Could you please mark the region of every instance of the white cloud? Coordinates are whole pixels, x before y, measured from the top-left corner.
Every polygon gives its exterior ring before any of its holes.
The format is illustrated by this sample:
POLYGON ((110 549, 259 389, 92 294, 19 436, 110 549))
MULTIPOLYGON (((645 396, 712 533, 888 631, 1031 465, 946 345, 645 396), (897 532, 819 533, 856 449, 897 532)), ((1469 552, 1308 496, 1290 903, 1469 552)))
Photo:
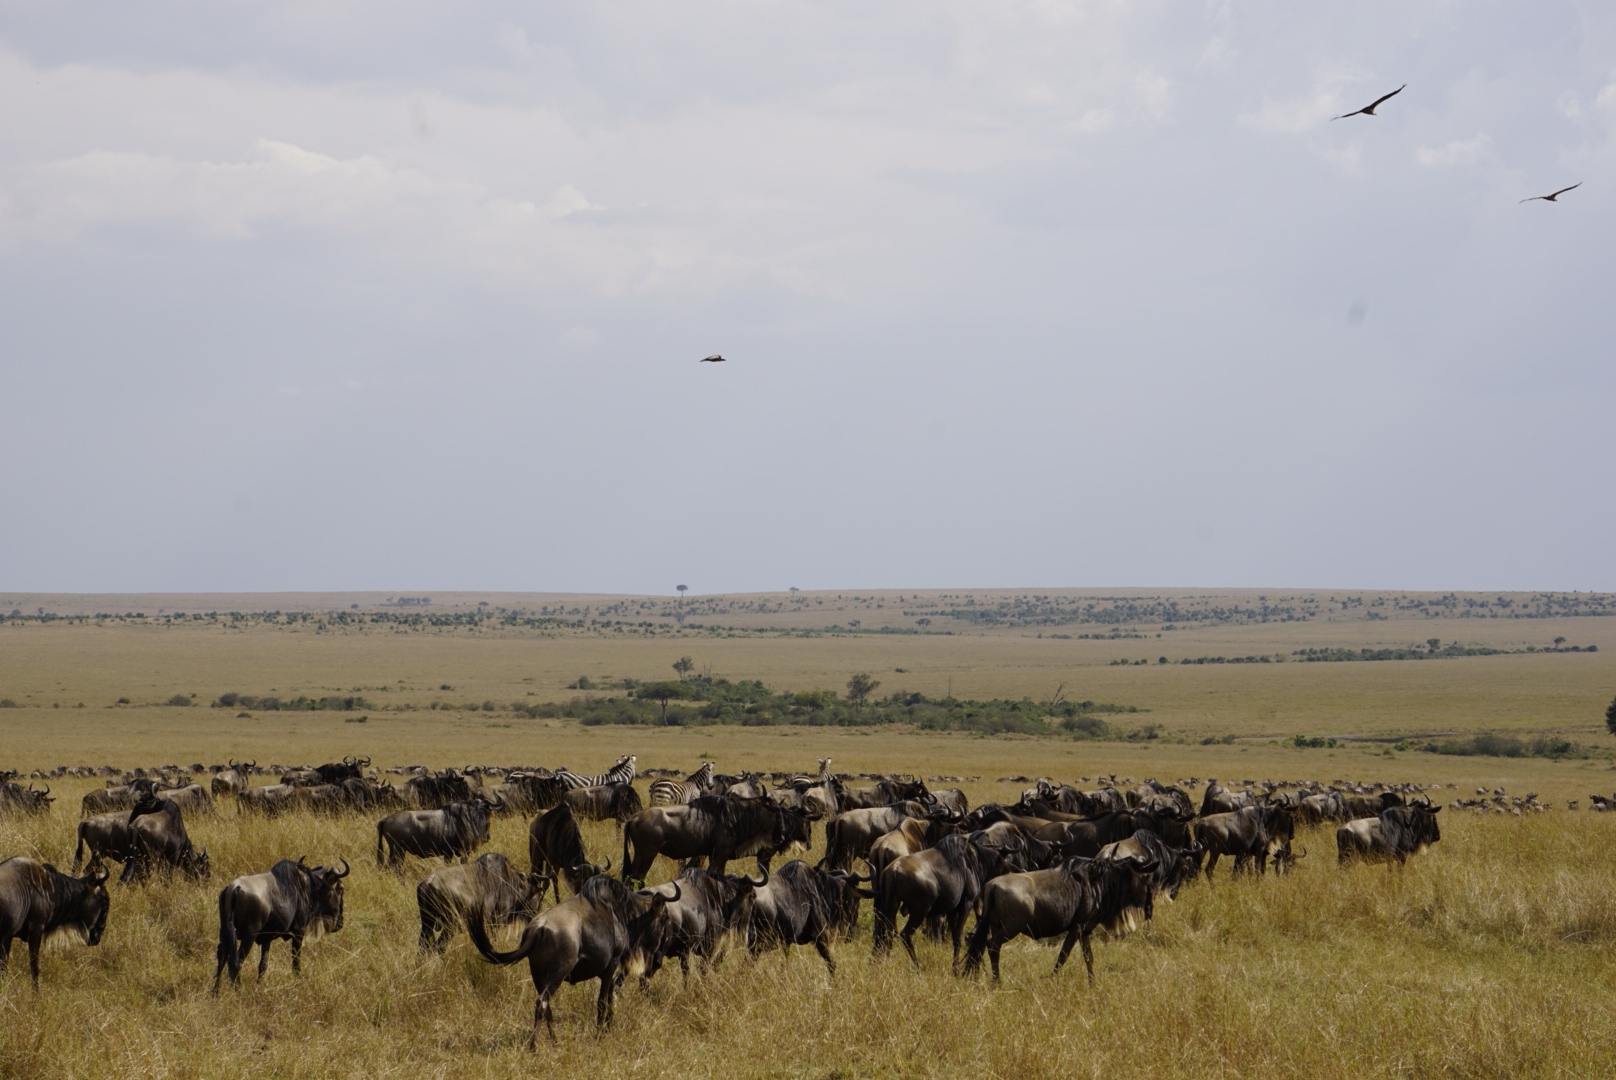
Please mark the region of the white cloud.
POLYGON ((1259 130, 1284 134, 1295 134, 1316 128, 1348 110, 1343 107, 1343 91, 1346 86, 1364 81, 1366 76, 1355 74, 1329 74, 1317 78, 1311 92, 1300 97, 1278 101, 1264 100, 1258 111, 1242 114, 1239 118, 1241 123, 1259 130))
POLYGON ((1479 133, 1471 138, 1451 141, 1437 148, 1419 147, 1415 154, 1415 159, 1421 166, 1430 167, 1469 166, 1481 163, 1491 157, 1492 138, 1484 133, 1479 133))

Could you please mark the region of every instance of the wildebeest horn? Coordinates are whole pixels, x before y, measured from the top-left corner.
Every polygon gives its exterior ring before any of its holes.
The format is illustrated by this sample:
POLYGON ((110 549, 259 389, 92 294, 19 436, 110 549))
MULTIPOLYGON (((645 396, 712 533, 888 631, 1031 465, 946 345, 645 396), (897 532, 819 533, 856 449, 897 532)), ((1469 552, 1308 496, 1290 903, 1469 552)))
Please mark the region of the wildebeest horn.
POLYGON ((297 866, 304 866, 306 863, 306 855, 301 855, 297 861, 297 866))
POLYGON ((682 890, 677 881, 674 881, 674 894, 670 897, 660 893, 653 894, 653 906, 656 906, 659 902, 663 905, 678 902, 682 896, 682 890))
POLYGON ((110 876, 110 870, 101 864, 99 871, 92 870, 88 876, 91 880, 92 886, 104 883, 110 876))
POLYGON ((346 877, 351 872, 351 868, 347 860, 344 857, 341 861, 343 865, 343 869, 342 872, 336 874, 336 877, 340 879, 346 877))
POLYGON ((601 872, 603 875, 610 872, 612 860, 608 857, 607 861, 604 867, 601 872))
POLYGON ((1292 860, 1294 861, 1306 857, 1307 853, 1306 847, 1303 848, 1300 854, 1292 854, 1292 860))
POLYGON ((764 870, 761 878, 754 882, 749 878, 744 876, 741 878, 754 888, 760 888, 768 884, 769 878, 769 872, 764 870))

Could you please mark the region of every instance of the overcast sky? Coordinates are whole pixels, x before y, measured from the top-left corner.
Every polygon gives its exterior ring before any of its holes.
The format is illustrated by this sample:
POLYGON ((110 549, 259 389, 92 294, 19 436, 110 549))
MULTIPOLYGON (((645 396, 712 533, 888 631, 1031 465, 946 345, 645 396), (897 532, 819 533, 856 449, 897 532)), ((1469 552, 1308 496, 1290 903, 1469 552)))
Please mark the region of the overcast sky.
POLYGON ((870 586, 1175 585, 1615 589, 1616 7, 1606 2, 1166 3, 1124 2, 568 3, 4 3, 0 8, 0 585, 10 590, 507 589, 662 592, 870 586), (1377 116, 1330 120, 1407 82, 1377 116), (1558 204, 1517 200, 1583 182, 1558 204))

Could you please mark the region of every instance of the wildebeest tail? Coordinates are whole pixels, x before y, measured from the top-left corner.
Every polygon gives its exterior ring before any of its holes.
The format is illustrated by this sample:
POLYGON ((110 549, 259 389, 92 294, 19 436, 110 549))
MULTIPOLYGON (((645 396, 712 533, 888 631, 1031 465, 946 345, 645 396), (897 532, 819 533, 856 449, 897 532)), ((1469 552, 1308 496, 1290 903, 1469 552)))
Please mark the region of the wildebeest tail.
POLYGON ((229 967, 233 981, 236 977, 239 952, 234 913, 236 887, 233 883, 221 890, 218 901, 219 921, 219 942, 216 956, 218 964, 216 970, 214 990, 218 990, 219 976, 229 967))
POLYGON ((85 824, 87 823, 81 821, 79 825, 77 834, 78 841, 73 864, 75 874, 81 866, 85 844, 86 831, 85 824))
POLYGON ((383 846, 384 837, 383 826, 384 822, 377 822, 376 860, 379 867, 385 865, 383 846))
POLYGON ((513 964, 527 957, 537 940, 541 928, 528 927, 516 949, 506 952, 495 950, 487 934, 483 914, 479 911, 470 913, 467 922, 467 928, 474 945, 484 960, 502 966, 513 964))
POLYGON ((962 970, 963 975, 973 975, 979 968, 986 948, 992 915, 990 900, 985 900, 982 905, 974 928, 968 939, 966 956, 962 970))
POLYGON ((630 879, 630 833, 626 826, 623 830, 623 845, 620 866, 621 879, 626 882, 630 879))

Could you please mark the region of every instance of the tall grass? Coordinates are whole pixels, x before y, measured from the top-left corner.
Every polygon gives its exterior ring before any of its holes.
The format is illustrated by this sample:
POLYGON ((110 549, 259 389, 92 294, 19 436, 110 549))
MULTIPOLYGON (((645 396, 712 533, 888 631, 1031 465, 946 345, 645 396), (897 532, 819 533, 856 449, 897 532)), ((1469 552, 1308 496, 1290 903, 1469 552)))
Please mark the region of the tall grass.
MULTIPOLYGON (((556 1007, 559 1044, 527 1052, 534 994, 524 966, 498 970, 478 960, 462 934, 442 957, 418 953, 414 884, 434 867, 410 859, 402 879, 375 867, 372 819, 237 819, 227 803, 218 819, 194 821, 190 831, 214 858, 211 883, 175 881, 113 890, 108 933, 99 948, 57 942, 44 956, 41 992, 30 991, 21 946, 0 986, 0 1077, 372 1076, 669 1076, 1130 1077, 1609 1075, 1615 1069, 1616 865, 1608 817, 1561 812, 1522 819, 1441 814, 1444 841, 1405 868, 1336 866, 1330 829, 1301 837, 1311 853, 1291 877, 1194 883, 1139 933, 1097 943, 1096 985, 1088 987, 1079 963, 1050 978, 1054 949, 1022 940, 1005 948, 1003 985, 951 977, 946 947, 922 943, 920 972, 900 954, 871 962, 868 907, 854 939, 838 944, 835 978, 809 949, 748 959, 734 950, 716 970, 683 986, 676 966, 662 971, 644 996, 631 984, 620 994, 615 1027, 601 1036, 593 1029, 593 984, 561 991, 556 1007), (217 893, 230 878, 306 854, 311 862, 350 859, 345 929, 306 948, 302 979, 292 978, 286 944, 275 945, 262 985, 248 966, 240 988, 212 998, 217 893)), ((53 819, 0 822, 0 855, 25 854, 70 866, 77 786, 65 784, 53 819)), ((497 820, 491 847, 526 865, 525 821, 497 820)), ((617 830, 605 823, 585 827, 591 854, 619 854, 617 830)))

